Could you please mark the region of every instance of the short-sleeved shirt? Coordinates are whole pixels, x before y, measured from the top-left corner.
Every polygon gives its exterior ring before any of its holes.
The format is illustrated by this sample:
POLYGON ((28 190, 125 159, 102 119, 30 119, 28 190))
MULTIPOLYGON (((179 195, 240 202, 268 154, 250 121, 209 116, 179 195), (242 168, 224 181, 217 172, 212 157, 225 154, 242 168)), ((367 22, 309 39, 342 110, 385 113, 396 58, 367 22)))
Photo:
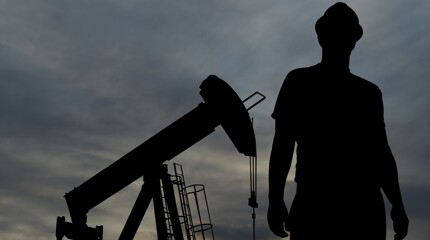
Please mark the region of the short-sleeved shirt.
POLYGON ((380 90, 375 84, 350 73, 349 69, 333 71, 320 64, 310 67, 297 69, 290 72, 285 79, 278 96, 272 117, 285 128, 288 134, 293 134, 297 144, 296 182, 312 180, 322 177, 335 180, 340 178, 353 180, 358 177, 363 181, 363 174, 371 170, 373 166, 377 165, 376 153, 379 147, 374 135, 378 128, 384 128, 382 95, 380 90))

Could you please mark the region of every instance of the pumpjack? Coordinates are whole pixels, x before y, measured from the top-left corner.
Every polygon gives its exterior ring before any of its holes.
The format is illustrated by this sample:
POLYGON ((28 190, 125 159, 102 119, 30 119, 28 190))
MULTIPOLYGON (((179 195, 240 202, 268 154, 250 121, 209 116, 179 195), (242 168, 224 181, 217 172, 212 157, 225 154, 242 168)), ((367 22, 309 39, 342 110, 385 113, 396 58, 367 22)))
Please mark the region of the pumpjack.
MULTIPOLYGON (((263 100, 265 96, 257 92, 242 101, 233 89, 223 80, 214 75, 210 75, 200 84, 200 94, 204 101, 195 108, 138 146, 98 173, 77 187, 65 194, 71 222, 67 222, 64 217, 57 217, 56 234, 57 240, 63 239, 65 235, 68 239, 83 240, 103 240, 103 226, 91 227, 87 225, 87 213, 92 209, 124 188, 142 176, 144 183, 141 191, 120 235, 119 240, 133 239, 151 200, 154 200, 154 209, 157 205, 155 201, 160 199, 160 182, 166 186, 163 195, 167 197, 173 197, 165 167, 165 163, 215 131, 220 124, 239 152, 250 157, 251 171, 251 196, 248 203, 254 210, 253 215, 255 230, 255 209, 258 205, 256 199, 256 141, 252 122, 247 111, 263 100), (260 95, 261 99, 248 108, 243 104, 256 94, 260 95)), ((178 227, 178 218, 174 203, 167 202, 169 209, 173 215, 172 221, 174 225, 174 239, 183 239, 181 231, 178 227)), ((158 232, 158 239, 168 239, 158 232)), ((157 232, 160 227, 157 222, 157 232)))

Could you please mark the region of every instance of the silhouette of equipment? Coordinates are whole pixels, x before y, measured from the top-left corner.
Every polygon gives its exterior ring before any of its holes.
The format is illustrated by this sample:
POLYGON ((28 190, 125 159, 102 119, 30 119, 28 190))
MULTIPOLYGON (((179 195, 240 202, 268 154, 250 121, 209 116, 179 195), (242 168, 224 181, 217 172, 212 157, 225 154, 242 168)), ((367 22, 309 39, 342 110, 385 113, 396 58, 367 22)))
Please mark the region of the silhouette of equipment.
MULTIPOLYGON (((227 83, 214 75, 209 75, 200 86, 200 94, 204 101, 195 108, 144 142, 76 188, 64 195, 67 203, 71 219, 71 223, 65 221, 65 217, 57 217, 56 238, 61 239, 65 236, 70 239, 85 240, 94 239, 101 240, 103 236, 103 226, 98 226, 94 228, 87 226, 87 213, 93 208, 139 178, 143 176, 144 182, 142 189, 131 212, 119 239, 133 239, 139 225, 151 200, 159 197, 160 180, 166 179, 163 167, 164 162, 171 159, 212 133, 220 124, 239 152, 251 158, 256 158, 256 144, 254 131, 248 110, 266 98, 256 91, 252 96, 258 93, 262 98, 249 108, 245 108, 244 104, 251 96, 243 101, 227 83)), ((175 239, 183 239, 178 227, 176 232, 175 239)), ((257 207, 255 196, 252 196, 252 206, 257 207)), ((163 240, 163 235, 158 237, 163 240)))

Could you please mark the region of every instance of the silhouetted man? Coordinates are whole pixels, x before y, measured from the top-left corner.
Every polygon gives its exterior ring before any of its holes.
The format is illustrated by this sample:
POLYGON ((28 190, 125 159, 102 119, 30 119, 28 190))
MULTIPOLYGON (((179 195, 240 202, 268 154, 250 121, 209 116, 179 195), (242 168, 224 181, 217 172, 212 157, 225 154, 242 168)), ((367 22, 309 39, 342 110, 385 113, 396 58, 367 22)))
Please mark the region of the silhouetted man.
POLYGON ((391 216, 394 225, 395 239, 403 239, 408 233, 408 219, 405 212, 399 187, 396 163, 387 141, 383 113, 382 94, 377 86, 349 72, 349 56, 363 33, 358 18, 352 9, 343 3, 336 3, 328 9, 317 22, 315 27, 322 50, 322 59, 320 63, 310 67, 293 70, 287 76, 281 88, 272 117, 275 119, 276 130, 269 164, 269 198, 268 221, 271 231, 280 237, 287 237, 286 231, 290 231, 291 240, 313 240, 319 239, 342 240, 386 240, 386 224, 384 204, 381 188, 392 205, 391 216), (297 160, 295 180, 297 184, 297 191, 289 214, 283 198, 285 184, 292 160, 295 144, 297 142, 297 160))

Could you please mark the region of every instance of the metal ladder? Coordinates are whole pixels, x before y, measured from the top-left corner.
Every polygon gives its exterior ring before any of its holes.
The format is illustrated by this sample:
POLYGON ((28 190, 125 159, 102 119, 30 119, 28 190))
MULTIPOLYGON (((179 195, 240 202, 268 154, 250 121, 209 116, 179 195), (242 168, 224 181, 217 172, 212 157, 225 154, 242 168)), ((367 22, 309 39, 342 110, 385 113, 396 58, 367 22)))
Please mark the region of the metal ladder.
POLYGON ((176 239, 174 237, 172 225, 171 216, 168 207, 166 198, 163 190, 163 186, 161 182, 160 186, 162 190, 161 192, 162 194, 161 198, 162 200, 164 217, 166 229, 166 240, 172 240, 176 239))
POLYGON ((185 229, 186 235, 188 240, 196 240, 196 236, 195 232, 193 228, 193 223, 190 205, 187 192, 187 188, 184 175, 182 166, 176 163, 174 163, 174 169, 175 175, 172 177, 174 178, 172 182, 173 183, 177 185, 177 190, 179 197, 180 204, 182 212, 182 215, 179 217, 182 219, 181 224, 183 224, 185 229))
POLYGON ((200 184, 196 184, 188 186, 186 186, 182 166, 178 164, 174 163, 174 167, 175 173, 173 182, 177 185, 178 192, 182 213, 183 224, 184 224, 187 237, 188 240, 192 240, 201 239, 205 240, 208 239, 214 239, 213 226, 211 221, 207 199, 204 185, 200 184), (204 223, 203 221, 201 209, 202 206, 206 207, 207 213, 207 218, 204 223), (194 213, 191 209, 191 206, 189 198, 191 194, 195 204, 195 209, 194 213), (203 196, 205 205, 200 206, 199 201, 203 196), (193 222, 193 213, 198 218, 198 222, 193 222))

